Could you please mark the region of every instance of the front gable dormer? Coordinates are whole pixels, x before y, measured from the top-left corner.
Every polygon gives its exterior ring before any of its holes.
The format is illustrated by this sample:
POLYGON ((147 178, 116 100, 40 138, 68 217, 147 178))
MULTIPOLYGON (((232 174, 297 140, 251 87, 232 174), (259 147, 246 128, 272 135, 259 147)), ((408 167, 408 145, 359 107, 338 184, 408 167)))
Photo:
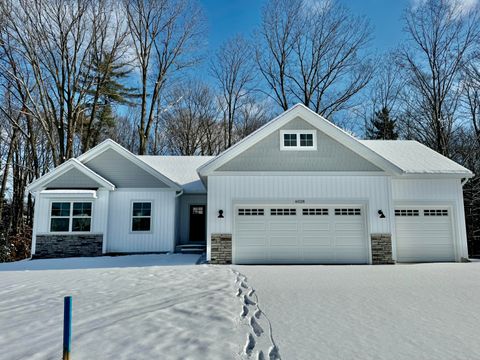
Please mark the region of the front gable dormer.
POLYGON ((204 180, 214 172, 359 172, 376 172, 392 174, 399 174, 403 171, 392 163, 367 147, 355 138, 329 121, 302 105, 298 104, 285 112, 227 150, 197 170, 204 180))

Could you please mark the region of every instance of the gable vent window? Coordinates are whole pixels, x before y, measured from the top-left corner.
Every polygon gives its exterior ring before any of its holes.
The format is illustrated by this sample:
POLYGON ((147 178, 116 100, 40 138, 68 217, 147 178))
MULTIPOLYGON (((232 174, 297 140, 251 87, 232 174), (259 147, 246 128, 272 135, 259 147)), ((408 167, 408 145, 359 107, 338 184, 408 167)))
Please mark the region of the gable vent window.
POLYGON ((448 210, 446 209, 428 209, 424 210, 424 216, 448 216, 448 210))
POLYGON ((396 209, 395 212, 395 216, 419 216, 419 210, 409 209, 396 209))
POLYGON ((302 215, 328 215, 329 213, 328 209, 314 208, 305 208, 303 209, 302 210, 302 215))
POLYGON ((303 147, 313 147, 313 134, 300 134, 300 146, 303 147))
POLYGON ((263 216, 264 214, 264 209, 238 209, 238 215, 241 216, 263 216))
POLYGON ((270 215, 275 216, 283 216, 296 215, 296 209, 292 208, 294 209, 271 209, 270 214, 270 215))
POLYGON ((316 130, 284 130, 280 132, 281 136, 280 137, 281 150, 316 150, 317 147, 316 142, 316 130))
POLYGON ((297 138, 296 134, 292 134, 286 133, 284 135, 284 146, 287 147, 296 147, 297 145, 297 138))
POLYGON ((346 216, 353 215, 361 215, 361 209, 357 208, 343 208, 341 209, 335 209, 335 215, 348 215, 346 216))

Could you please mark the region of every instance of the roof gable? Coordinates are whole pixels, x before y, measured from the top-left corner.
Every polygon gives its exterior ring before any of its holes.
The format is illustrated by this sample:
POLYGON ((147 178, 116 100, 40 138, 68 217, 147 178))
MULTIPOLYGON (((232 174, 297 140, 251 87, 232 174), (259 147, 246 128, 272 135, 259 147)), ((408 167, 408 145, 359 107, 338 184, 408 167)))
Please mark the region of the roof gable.
POLYGON ((130 188, 171 188, 178 191, 182 188, 175 182, 112 140, 108 139, 82 155, 77 159, 88 167, 115 183, 117 187, 130 188))
POLYGON ((80 188, 91 187, 95 184, 99 187, 105 188, 109 190, 114 190, 116 186, 84 165, 76 159, 72 158, 41 177, 32 182, 27 188, 28 192, 33 192, 44 189, 48 187, 71 188, 80 188), (77 177, 72 180, 72 175, 77 177), (65 177, 63 181, 61 177, 65 177), (68 180, 68 184, 64 181, 68 180))
POLYGON ((312 171, 335 172, 383 172, 380 168, 324 133, 318 130, 312 125, 298 116, 279 129, 271 133, 258 142, 218 168, 218 171, 246 171, 250 172, 273 171, 280 171, 284 172, 293 171, 312 171), (302 130, 313 131, 316 136, 316 144, 315 148, 307 151, 289 151, 281 150, 281 135, 283 131, 288 131, 290 130, 297 131, 302 130))
POLYGON ((203 177, 208 175, 217 170, 222 166, 285 125, 294 119, 298 117, 305 121, 318 130, 336 141, 359 156, 368 161, 380 169, 392 174, 401 174, 401 169, 366 146, 349 134, 324 118, 301 104, 297 104, 260 128, 198 169, 199 174, 203 177))

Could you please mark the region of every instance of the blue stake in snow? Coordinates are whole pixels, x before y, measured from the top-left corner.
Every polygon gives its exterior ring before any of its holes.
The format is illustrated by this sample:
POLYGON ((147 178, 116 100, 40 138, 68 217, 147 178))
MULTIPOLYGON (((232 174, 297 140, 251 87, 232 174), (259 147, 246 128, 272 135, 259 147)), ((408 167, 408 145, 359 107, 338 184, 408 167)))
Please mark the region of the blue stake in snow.
POLYGON ((64 318, 63 341, 63 360, 70 360, 71 340, 71 329, 72 307, 72 297, 67 295, 64 299, 64 318))

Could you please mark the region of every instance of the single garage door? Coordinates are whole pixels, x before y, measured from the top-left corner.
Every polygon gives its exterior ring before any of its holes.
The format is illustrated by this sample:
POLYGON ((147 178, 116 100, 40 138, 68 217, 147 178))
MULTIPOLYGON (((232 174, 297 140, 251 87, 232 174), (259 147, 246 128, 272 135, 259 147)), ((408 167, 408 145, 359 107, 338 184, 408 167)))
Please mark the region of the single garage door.
POLYGON ((235 208, 235 227, 233 239, 233 261, 238 264, 313 263, 368 263, 368 245, 366 239, 365 216, 363 206, 278 206, 246 206, 242 205, 235 208))
POLYGON ((448 207, 431 207, 408 206, 395 208, 396 237, 397 249, 397 261, 402 262, 422 262, 455 261, 455 255, 452 226, 451 211, 448 207))

